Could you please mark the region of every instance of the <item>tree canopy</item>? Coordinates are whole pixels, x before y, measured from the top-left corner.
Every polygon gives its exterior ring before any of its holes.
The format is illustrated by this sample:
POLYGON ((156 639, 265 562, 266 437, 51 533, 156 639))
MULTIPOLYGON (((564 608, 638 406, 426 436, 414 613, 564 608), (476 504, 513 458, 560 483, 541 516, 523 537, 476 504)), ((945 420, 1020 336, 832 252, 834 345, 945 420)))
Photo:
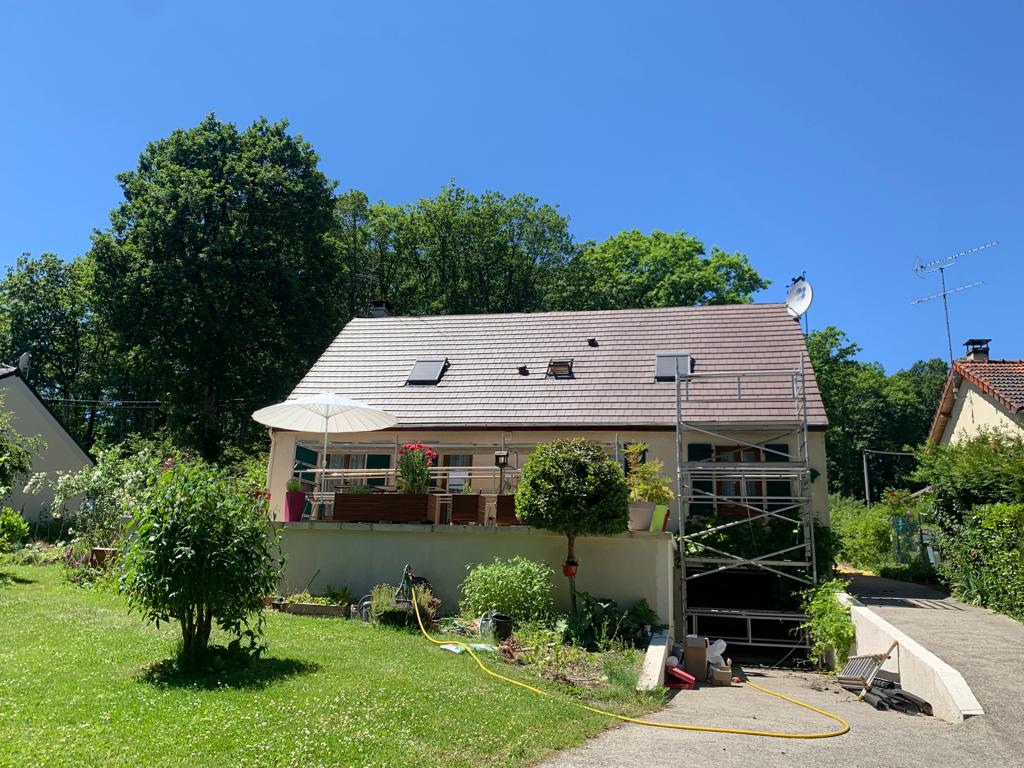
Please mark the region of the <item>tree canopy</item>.
MULTIPOLYGON (((909 368, 887 376, 879 364, 856 360, 861 348, 834 325, 809 333, 808 350, 831 426, 826 436, 827 462, 830 490, 846 495, 864 497, 862 450, 902 451, 924 442, 948 371, 946 363, 939 359, 917 362, 909 368)), ((877 493, 886 488, 904 486, 910 479, 915 464, 911 457, 871 456, 872 493, 877 493)))
POLYGON ((145 148, 136 169, 118 175, 125 199, 111 214, 111 228, 95 234, 91 255, 96 267, 96 310, 113 332, 124 353, 146 371, 178 427, 195 440, 206 457, 216 456, 220 448, 221 414, 228 399, 250 404, 282 397, 337 332, 344 319, 342 269, 328 236, 335 229, 333 184, 318 168, 318 156, 303 138, 287 134, 287 122, 271 124, 262 118, 243 131, 210 115, 195 128, 177 131, 145 148))

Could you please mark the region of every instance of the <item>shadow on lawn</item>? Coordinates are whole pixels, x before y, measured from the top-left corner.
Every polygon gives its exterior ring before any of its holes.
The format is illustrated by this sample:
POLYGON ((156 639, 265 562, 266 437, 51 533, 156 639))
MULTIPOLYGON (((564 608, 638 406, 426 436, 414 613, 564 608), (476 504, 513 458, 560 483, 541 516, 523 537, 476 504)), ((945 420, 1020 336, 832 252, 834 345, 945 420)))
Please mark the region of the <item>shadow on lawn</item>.
POLYGON ((290 659, 268 657, 252 658, 217 647, 210 647, 208 658, 198 664, 175 657, 153 663, 139 674, 138 679, 142 682, 160 687, 189 688, 207 690, 230 689, 261 689, 275 682, 298 675, 311 673, 320 669, 318 664, 290 659))
POLYGON ((0 587, 14 585, 24 585, 36 583, 34 579, 23 578, 4 571, 0 571, 0 587))

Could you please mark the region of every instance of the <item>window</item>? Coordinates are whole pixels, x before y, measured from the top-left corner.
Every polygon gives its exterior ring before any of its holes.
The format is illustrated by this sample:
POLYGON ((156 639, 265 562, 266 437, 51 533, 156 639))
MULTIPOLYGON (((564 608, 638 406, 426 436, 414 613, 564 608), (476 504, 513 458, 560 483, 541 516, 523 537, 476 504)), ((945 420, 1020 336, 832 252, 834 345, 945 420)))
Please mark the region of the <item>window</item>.
MULTIPOLYGON (((719 501, 717 505, 717 514, 727 516, 746 515, 754 511, 749 507, 763 507, 764 483, 759 479, 730 479, 716 480, 717 489, 716 494, 721 497, 727 497, 725 501, 719 501), (729 501, 737 502, 730 505, 729 501)), ((759 463, 761 459, 761 449, 744 446, 715 446, 715 461, 726 463, 759 463)))
POLYGON ((441 457, 441 466, 453 468, 447 471, 443 488, 452 493, 461 493, 467 485, 470 485, 470 474, 469 469, 473 462, 473 456, 466 454, 446 454, 441 457), (461 470, 458 468, 467 468, 461 470))
POLYGON ((547 368, 546 375, 558 379, 569 379, 574 378, 573 366, 574 360, 570 358, 551 358, 547 368))
POLYGON ((419 384, 430 385, 437 384, 450 365, 448 358, 425 358, 427 359, 417 360, 407 380, 407 384, 419 384))
POLYGON ((680 352, 656 352, 656 359, 655 382, 675 382, 677 367, 679 372, 685 376, 693 372, 694 367, 692 358, 688 353, 680 352))

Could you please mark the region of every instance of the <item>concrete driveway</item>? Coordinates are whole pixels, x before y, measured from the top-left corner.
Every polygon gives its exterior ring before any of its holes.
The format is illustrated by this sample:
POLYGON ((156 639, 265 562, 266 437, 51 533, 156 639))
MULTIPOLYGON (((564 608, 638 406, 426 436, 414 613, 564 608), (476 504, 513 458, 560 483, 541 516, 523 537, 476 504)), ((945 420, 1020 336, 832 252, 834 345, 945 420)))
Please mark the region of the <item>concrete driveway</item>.
MULTIPOLYGON (((912 717, 892 712, 879 712, 819 675, 795 671, 746 669, 752 681, 839 715, 851 724, 850 734, 821 740, 794 740, 679 731, 624 725, 610 730, 580 748, 559 754, 541 765, 550 768, 705 765, 714 768, 820 766, 839 768, 939 768, 1005 768, 1024 765, 1024 625, 982 608, 966 605, 927 587, 874 577, 856 576, 849 589, 859 600, 961 672, 987 713, 956 726, 931 717, 912 717)), ((666 708, 649 719, 677 723, 802 732, 832 730, 834 722, 745 686, 679 691, 666 708)))

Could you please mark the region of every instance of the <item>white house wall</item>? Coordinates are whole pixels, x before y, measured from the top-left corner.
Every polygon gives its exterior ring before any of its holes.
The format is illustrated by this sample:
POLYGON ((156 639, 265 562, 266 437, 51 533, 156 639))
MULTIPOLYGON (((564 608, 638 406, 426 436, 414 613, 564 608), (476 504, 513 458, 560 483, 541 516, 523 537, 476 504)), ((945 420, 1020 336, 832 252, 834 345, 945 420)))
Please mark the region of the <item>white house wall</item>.
MULTIPOLYGON (((0 379, 0 391, 4 396, 3 410, 13 413, 12 428, 22 436, 40 436, 46 446, 35 453, 31 473, 45 472, 51 479, 55 479, 58 472, 77 471, 92 464, 91 460, 22 380, 15 375, 0 379)), ((46 487, 37 494, 24 494, 23 489, 24 481, 17 484, 8 500, 4 503, 19 511, 30 521, 37 520, 41 511, 48 510, 53 499, 53 489, 46 487)))
POLYGON ((942 444, 956 442, 977 435, 982 429, 1001 429, 1017 435, 1024 436, 1024 425, 1008 413, 1006 409, 993 398, 965 379, 961 384, 953 408, 941 439, 942 444))

